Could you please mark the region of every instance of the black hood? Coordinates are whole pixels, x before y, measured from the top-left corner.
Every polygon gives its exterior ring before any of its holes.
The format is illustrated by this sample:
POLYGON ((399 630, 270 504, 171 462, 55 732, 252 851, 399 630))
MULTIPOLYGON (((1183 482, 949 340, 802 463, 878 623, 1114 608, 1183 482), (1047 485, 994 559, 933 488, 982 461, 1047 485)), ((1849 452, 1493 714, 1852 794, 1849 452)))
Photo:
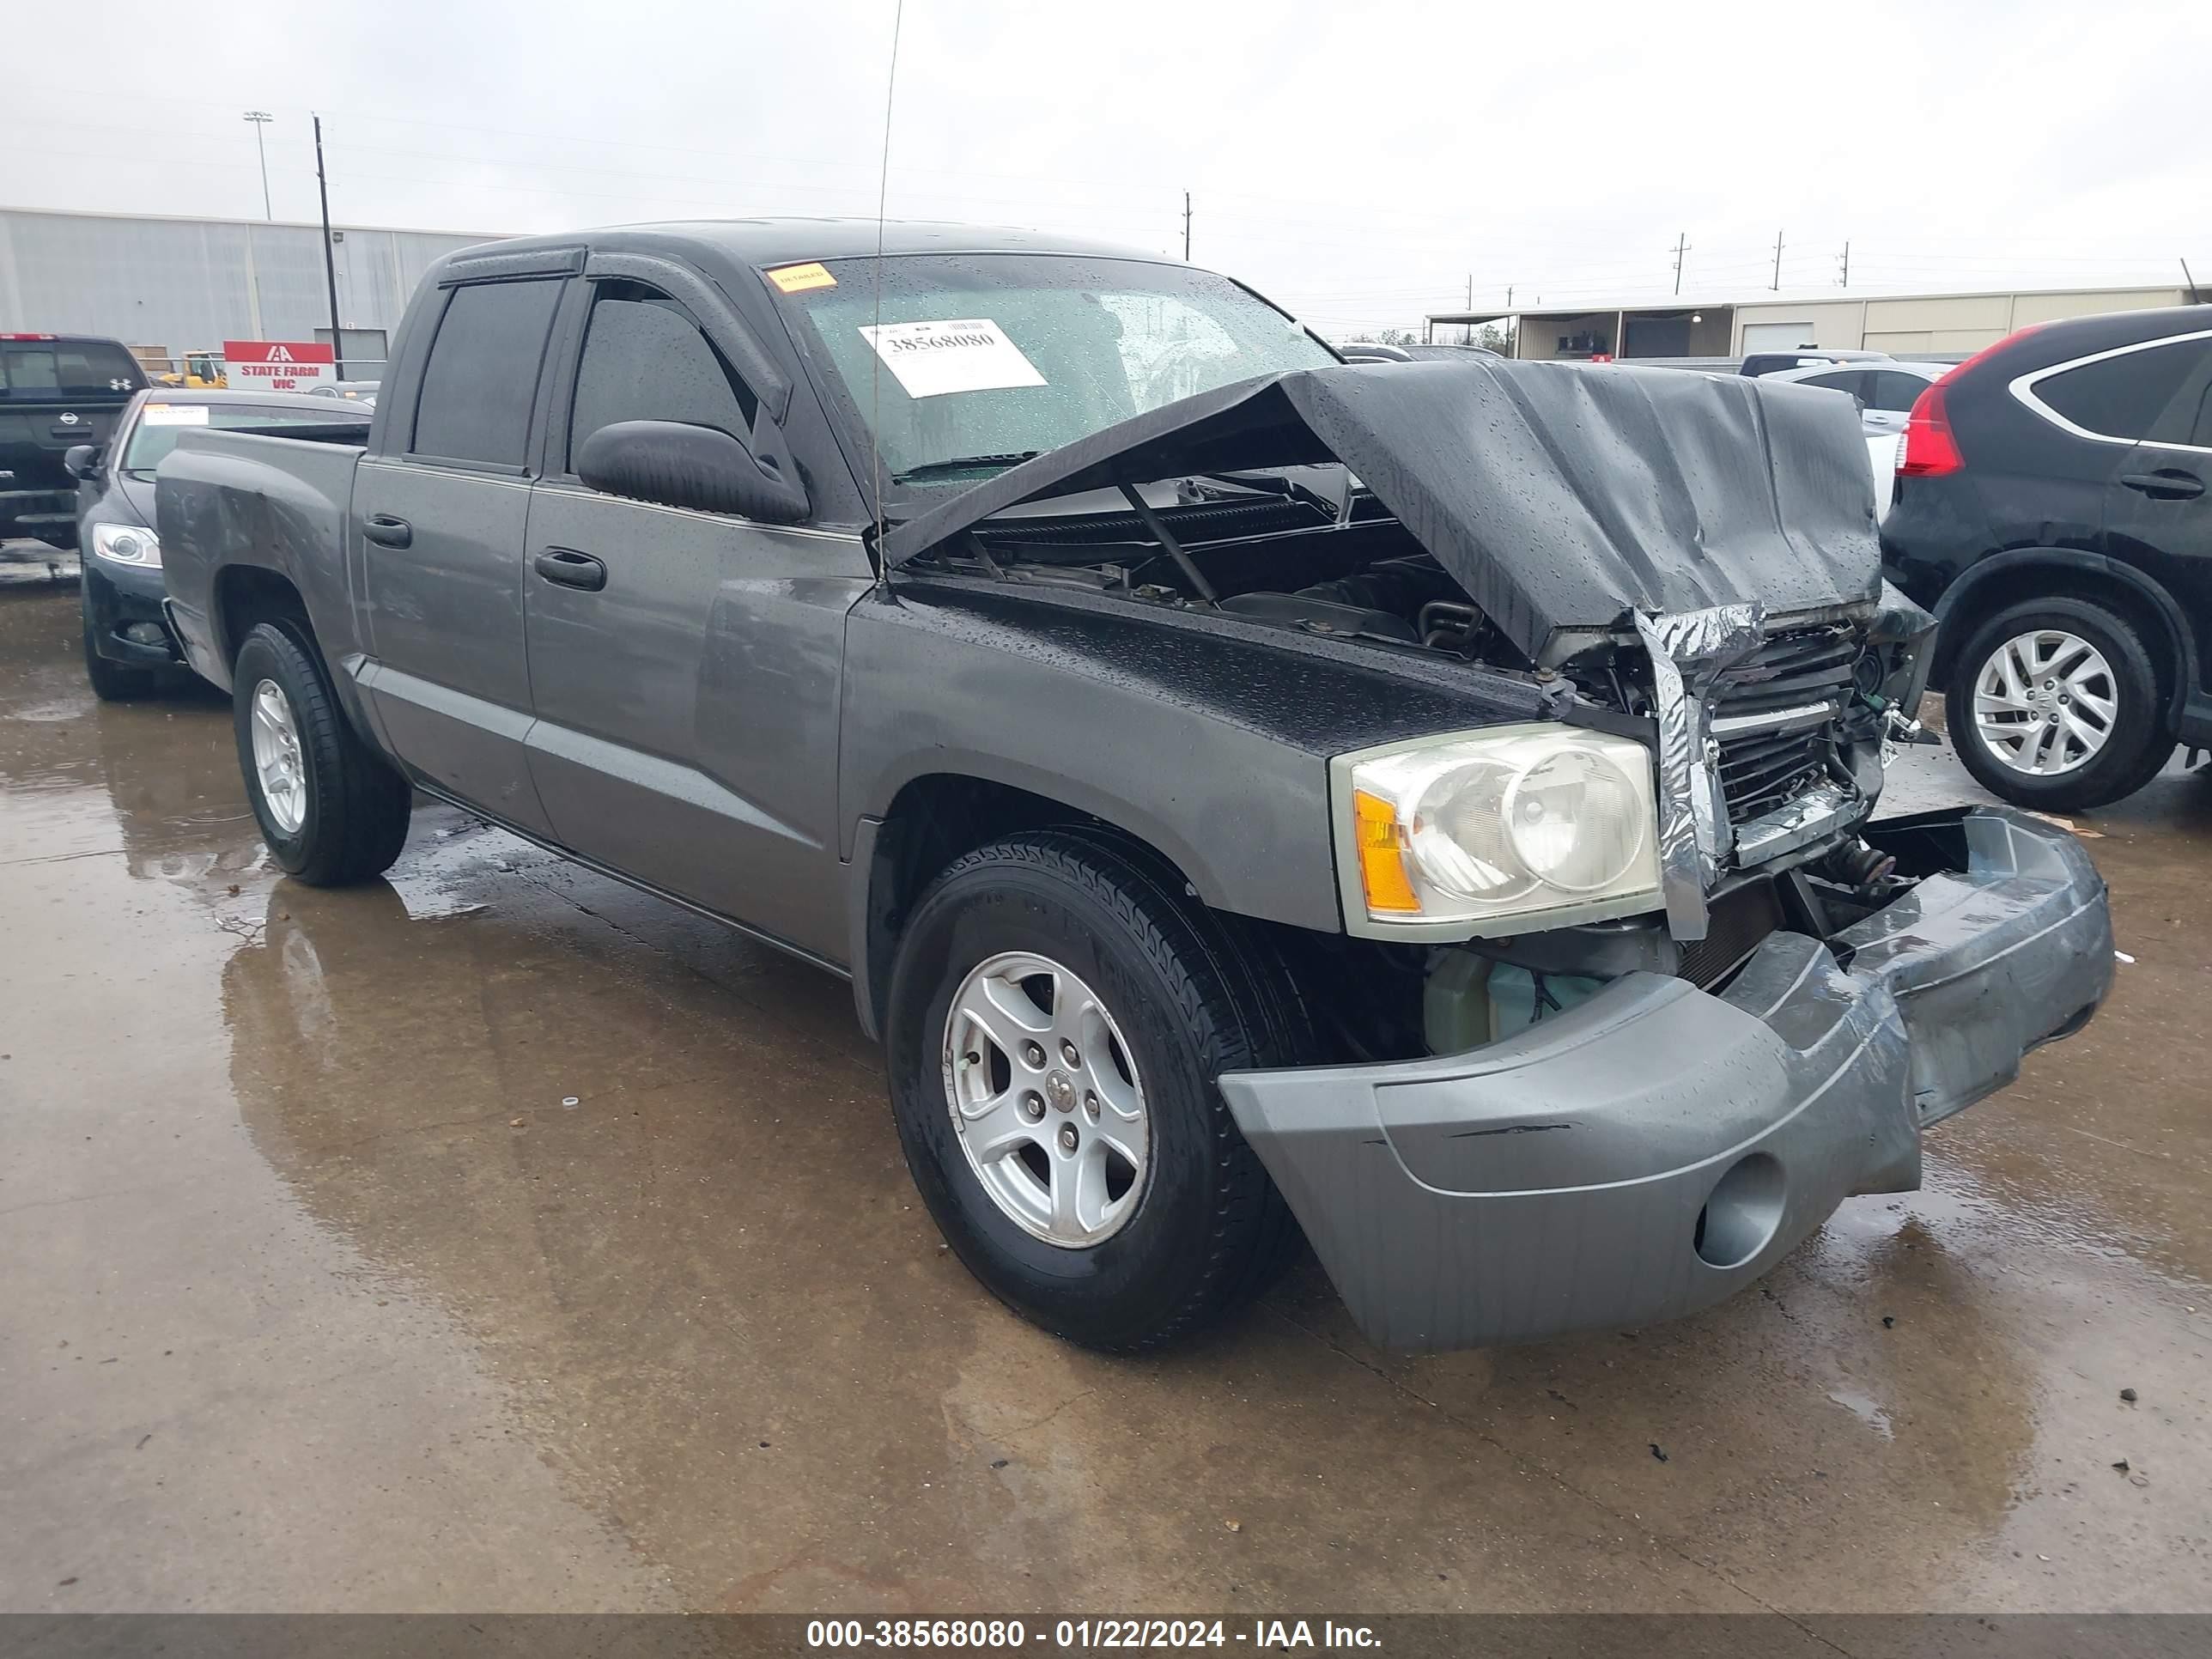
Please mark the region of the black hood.
POLYGON ((890 530, 883 544, 888 562, 897 566, 1017 503, 1090 489, 1200 473, 1340 460, 1364 483, 1522 651, 1540 660, 1559 631, 1613 628, 1632 611, 1678 612, 1754 600, 1776 616, 1874 601, 1881 581, 1871 479, 1859 422, 1848 399, 1815 388, 1675 370, 1479 360, 1330 367, 1253 379, 1167 404, 1018 465, 890 530))

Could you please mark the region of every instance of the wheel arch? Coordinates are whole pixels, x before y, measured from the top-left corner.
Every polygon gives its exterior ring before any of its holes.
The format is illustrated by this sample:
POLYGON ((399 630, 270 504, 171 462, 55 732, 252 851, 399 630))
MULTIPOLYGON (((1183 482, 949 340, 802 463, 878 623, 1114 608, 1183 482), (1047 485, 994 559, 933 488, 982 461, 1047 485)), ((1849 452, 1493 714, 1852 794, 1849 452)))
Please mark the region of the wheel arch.
POLYGON ((233 668, 246 638, 260 623, 295 623, 312 635, 313 626, 303 594, 289 576, 277 570, 260 565, 237 563, 224 566, 216 574, 213 587, 210 623, 218 654, 226 668, 233 668))
POLYGON ((1179 860, 1152 841, 1075 804, 995 778, 969 773, 941 771, 917 775, 902 784, 881 814, 862 817, 857 825, 848 874, 848 951, 857 1015, 868 1037, 875 1040, 881 1031, 892 959, 906 916, 933 877, 961 854, 1017 830, 1072 828, 1112 838, 1120 847, 1145 859, 1203 903, 1199 890, 1179 860))
POLYGON ((210 595, 209 628, 215 650, 228 679, 244 641, 256 626, 266 623, 290 627, 297 633, 303 648, 319 662, 343 714, 363 741, 380 752, 388 753, 356 678, 324 650, 303 592, 287 573, 268 566, 240 562, 223 566, 216 575, 210 595))
POLYGON ((2198 684, 2199 665, 2193 636, 2173 596, 2151 575, 2105 556, 2077 550, 2039 548, 2008 550, 1977 562, 1943 594, 1934 609, 1939 625, 1931 683, 1939 687, 1948 683, 1959 651, 1980 622, 2006 606, 2027 598, 2064 597, 2104 605, 2135 625, 2153 649, 2153 663, 2169 729, 2176 724, 2189 691, 2198 684))

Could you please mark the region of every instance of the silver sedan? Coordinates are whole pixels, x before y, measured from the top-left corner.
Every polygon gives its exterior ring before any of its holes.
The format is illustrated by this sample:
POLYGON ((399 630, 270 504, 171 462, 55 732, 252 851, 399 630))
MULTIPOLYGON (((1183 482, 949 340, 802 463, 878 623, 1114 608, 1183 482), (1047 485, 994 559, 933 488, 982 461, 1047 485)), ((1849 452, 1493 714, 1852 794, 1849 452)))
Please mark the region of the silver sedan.
POLYGON ((1844 392, 1857 403, 1875 485, 1878 513, 1886 514, 1890 502, 1899 445, 1913 403, 1926 388, 1954 365, 1930 362, 1881 360, 1875 362, 1825 364, 1777 372, 1765 377, 1767 380, 1808 385, 1844 392))

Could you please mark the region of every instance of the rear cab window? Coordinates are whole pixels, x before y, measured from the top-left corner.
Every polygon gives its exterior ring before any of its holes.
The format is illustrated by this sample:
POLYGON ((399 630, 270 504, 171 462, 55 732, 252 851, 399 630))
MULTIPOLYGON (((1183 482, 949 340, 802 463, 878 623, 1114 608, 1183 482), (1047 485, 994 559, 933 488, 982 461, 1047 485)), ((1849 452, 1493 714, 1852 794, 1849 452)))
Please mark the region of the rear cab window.
POLYGON ((124 347, 108 341, 59 339, 0 341, 0 398, 23 402, 75 397, 124 398, 146 386, 143 369, 124 347))
POLYGON ((409 453, 413 459, 514 472, 524 471, 532 411, 549 332, 566 278, 556 277, 472 283, 453 288, 434 338, 419 386, 409 453))

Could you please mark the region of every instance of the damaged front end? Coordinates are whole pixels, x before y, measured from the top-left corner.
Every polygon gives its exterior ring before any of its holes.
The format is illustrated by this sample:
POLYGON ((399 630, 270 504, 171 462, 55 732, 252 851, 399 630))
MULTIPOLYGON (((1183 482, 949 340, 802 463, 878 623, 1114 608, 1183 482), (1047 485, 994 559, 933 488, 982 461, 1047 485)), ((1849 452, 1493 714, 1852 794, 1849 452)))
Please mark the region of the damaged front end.
POLYGON ((2028 1048, 2080 1027, 2110 986, 2112 933, 2102 882, 2070 835, 1999 808, 1875 823, 1883 778, 1924 691, 1934 620, 1881 580, 1863 447, 1846 404, 1798 388, 1650 371, 1492 362, 1301 371, 1200 395, 1036 459, 890 532, 887 563, 1128 603, 1437 665, 1516 694, 1508 721, 1386 741, 1327 757, 1343 935, 1277 939, 1332 1066, 1223 1076, 1223 1094, 1366 1332, 1395 1346, 1465 1346, 1674 1316, 1721 1299, 1796 1246, 1848 1195, 1917 1187, 1920 1130, 2010 1080, 2028 1048))
POLYGON ((1510 1037, 1456 1053, 1383 1064, 1226 1074, 1219 1083, 1242 1130, 1270 1170, 1363 1331, 1386 1346, 1437 1349, 1517 1341, 1678 1317, 1719 1301, 1756 1278, 1814 1231, 1846 1196, 1916 1189, 1921 1129, 2011 1081, 2027 1050, 2080 1028, 2109 990, 2114 960, 2103 883, 2068 832, 2001 809, 1975 809, 1875 825, 1868 840, 1899 872, 1897 897, 1822 938, 1782 927, 1766 934, 1725 981, 1705 991, 1681 976, 1633 969, 1510 1037))

